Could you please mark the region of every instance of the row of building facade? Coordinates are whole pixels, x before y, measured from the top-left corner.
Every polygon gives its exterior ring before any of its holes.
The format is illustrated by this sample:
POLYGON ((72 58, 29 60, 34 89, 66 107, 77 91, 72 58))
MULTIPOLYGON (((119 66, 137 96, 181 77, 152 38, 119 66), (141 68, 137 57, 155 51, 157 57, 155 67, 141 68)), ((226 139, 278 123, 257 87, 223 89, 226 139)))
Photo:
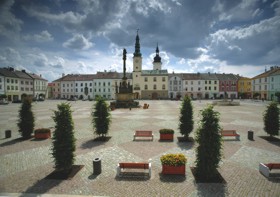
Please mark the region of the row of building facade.
MULTIPOLYGON (((187 95, 194 99, 221 99, 226 97, 231 99, 242 98, 253 98, 269 100, 276 100, 275 92, 280 92, 280 68, 276 66, 252 78, 243 77, 235 74, 217 73, 168 73, 167 69, 162 69, 162 64, 157 45, 156 52, 153 63, 153 70, 142 70, 142 55, 140 49, 140 40, 137 32, 133 59, 133 72, 126 74, 128 84, 133 86, 133 93, 135 93, 135 99, 178 99, 183 96, 187 95)), ((35 97, 47 97, 53 99, 69 99, 73 98, 82 99, 93 99, 97 96, 101 96, 107 99, 115 99, 115 95, 117 87, 122 81, 124 73, 120 73, 111 71, 98 72, 95 74, 72 74, 64 75, 60 78, 47 85, 47 81, 40 76, 33 74, 26 73, 25 71, 17 71, 11 68, 0 68, 0 94, 6 94, 9 101, 19 99, 24 95, 29 95, 35 97)), ((124 71, 126 69, 124 62, 124 71)))
POLYGON ((29 73, 24 70, 16 70, 11 67, 7 67, 9 68, 0 68, 0 94, 1 98, 5 98, 9 101, 18 101, 22 100, 22 98, 27 96, 31 98, 41 99, 45 99, 47 92, 48 81, 39 75, 33 73, 29 73))
MULTIPOLYGON (((238 75, 231 74, 203 73, 173 73, 169 74, 165 71, 161 72, 157 71, 152 72, 146 71, 142 72, 138 78, 143 78, 140 80, 138 79, 136 84, 133 78, 134 73, 127 73, 128 83, 133 85, 133 92, 136 93, 136 99, 178 99, 183 96, 187 95, 194 99, 222 99, 227 97, 232 99, 241 98, 248 99, 252 98, 270 100, 276 100, 275 93, 280 91, 280 68, 271 68, 271 70, 265 72, 253 78, 242 77, 238 75)), ((97 96, 101 96, 107 99, 115 99, 115 96, 117 85, 121 83, 123 77, 122 73, 104 71, 93 74, 82 75, 80 74, 72 74, 66 75, 56 80, 49 84, 49 98, 58 99, 68 99, 72 98, 83 99, 93 99, 97 96)))

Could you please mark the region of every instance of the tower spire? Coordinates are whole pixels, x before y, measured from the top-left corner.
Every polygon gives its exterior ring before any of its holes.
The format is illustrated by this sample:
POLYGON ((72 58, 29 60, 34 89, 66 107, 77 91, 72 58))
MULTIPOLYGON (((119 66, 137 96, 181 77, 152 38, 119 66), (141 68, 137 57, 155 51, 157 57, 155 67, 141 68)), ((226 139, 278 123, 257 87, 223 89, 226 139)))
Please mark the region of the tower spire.
POLYGON ((159 55, 159 51, 158 44, 157 42, 156 52, 156 56, 154 58, 154 62, 161 62, 161 57, 159 55))
POLYGON ((136 37, 135 48, 134 57, 141 57, 140 46, 140 41, 138 33, 139 29, 137 29, 137 33, 136 37))

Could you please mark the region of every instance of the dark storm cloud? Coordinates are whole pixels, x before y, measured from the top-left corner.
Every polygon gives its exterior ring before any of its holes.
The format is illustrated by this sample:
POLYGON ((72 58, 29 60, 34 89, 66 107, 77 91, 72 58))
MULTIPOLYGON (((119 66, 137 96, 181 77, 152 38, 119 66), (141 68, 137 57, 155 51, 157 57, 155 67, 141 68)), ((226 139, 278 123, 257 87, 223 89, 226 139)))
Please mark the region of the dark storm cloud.
POLYGON ((61 71, 66 63, 76 65, 78 61, 86 61, 84 65, 90 65, 98 59, 99 67, 109 67, 116 63, 110 60, 116 58, 115 54, 109 57, 110 46, 114 46, 118 50, 124 47, 134 48, 136 31, 139 27, 139 33, 142 53, 146 53, 144 58, 150 55, 145 50, 153 52, 158 42, 161 54, 166 54, 167 63, 163 66, 181 69, 183 67, 193 71, 209 69, 218 69, 222 64, 233 66, 279 64, 280 43, 279 30, 280 0, 274 0, 170 0, 68 0, 44 1, 6 0, 0 2, 0 52, 10 48, 10 53, 4 52, 0 54, 0 66, 8 64, 10 60, 14 64, 25 64, 29 66, 31 71, 32 66, 43 69, 56 68, 61 71), (27 59, 25 54, 34 54, 27 59), (16 58, 10 59, 12 53, 16 58), (59 58, 54 57, 59 53, 59 58))

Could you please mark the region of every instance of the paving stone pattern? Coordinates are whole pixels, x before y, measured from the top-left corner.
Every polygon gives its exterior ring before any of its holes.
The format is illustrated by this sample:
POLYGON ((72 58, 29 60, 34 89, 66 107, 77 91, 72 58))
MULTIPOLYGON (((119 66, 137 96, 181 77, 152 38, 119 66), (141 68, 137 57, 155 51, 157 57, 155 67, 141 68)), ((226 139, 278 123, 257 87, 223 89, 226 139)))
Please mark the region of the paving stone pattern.
MULTIPOLYGON (((17 126, 18 112, 21 104, 11 104, 0 107, 0 193, 10 193, 11 196, 33 194, 51 194, 105 196, 236 196, 280 196, 280 178, 267 179, 258 172, 258 162, 280 162, 280 142, 267 142, 262 136, 267 136, 263 129, 262 115, 267 103, 261 102, 241 101, 241 105, 228 107, 217 105, 214 109, 220 112, 221 119, 220 124, 225 129, 236 129, 241 135, 240 142, 228 137, 223 143, 223 159, 220 164, 219 171, 225 180, 227 184, 206 184, 196 183, 189 166, 195 166, 195 154, 196 142, 178 142, 177 138, 180 134, 178 128, 178 121, 181 105, 181 101, 140 101, 140 104, 149 103, 149 109, 119 109, 111 111, 112 121, 109 132, 110 140, 106 142, 94 141, 95 136, 93 132, 90 115, 92 110, 93 102, 85 101, 71 102, 75 127, 76 147, 76 159, 75 164, 84 166, 72 180, 49 180, 44 178, 53 171, 54 164, 51 155, 51 149, 52 143, 51 139, 43 140, 36 140, 32 139, 24 141, 20 139, 17 126), (183 153, 187 158, 186 176, 165 176, 161 174, 160 156, 167 153, 183 153), (119 162, 140 162, 147 161, 152 159, 152 175, 149 179, 145 173, 141 176, 131 173, 132 176, 116 177, 116 167, 119 162), (159 131, 163 128, 170 128, 175 130, 175 137, 173 142, 159 142, 159 131), (154 140, 141 140, 133 141, 134 130, 152 130, 154 134, 154 140), (101 158, 102 171, 100 175, 93 175, 93 162, 94 158, 101 158), (250 129, 254 131, 254 141, 247 140, 247 133, 250 129), (12 130, 12 138, 5 139, 5 133, 8 129, 12 130)), ((45 127, 54 127, 54 123, 51 117, 58 104, 63 101, 49 100, 51 101, 33 103, 33 109, 36 119, 36 128, 45 127)), ((200 118, 199 111, 207 106, 212 101, 193 101, 194 111, 195 129, 200 118)), ((195 130, 190 136, 195 136, 195 130)))

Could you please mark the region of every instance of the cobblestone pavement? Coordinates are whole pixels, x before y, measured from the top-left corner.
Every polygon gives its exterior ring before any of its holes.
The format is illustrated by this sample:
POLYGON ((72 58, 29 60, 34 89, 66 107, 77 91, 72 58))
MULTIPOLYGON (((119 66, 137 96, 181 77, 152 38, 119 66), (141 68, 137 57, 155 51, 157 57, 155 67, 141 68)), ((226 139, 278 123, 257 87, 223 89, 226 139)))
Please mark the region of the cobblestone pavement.
MULTIPOLYGON (((71 102, 75 127, 76 147, 76 159, 75 164, 84 166, 72 180, 50 180, 44 178, 53 171, 53 159, 50 154, 51 144, 51 139, 38 141, 33 139, 24 141, 20 139, 16 123, 20 104, 11 104, 4 106, 0 106, 0 194, 8 193, 12 196, 44 194, 82 195, 99 196, 225 196, 280 196, 280 179, 275 178, 267 179, 258 172, 258 164, 262 162, 280 162, 280 142, 267 142, 263 137, 267 135, 263 130, 262 115, 267 103, 246 101, 241 101, 241 105, 232 107, 217 106, 213 108, 221 113, 220 125, 225 129, 235 129, 241 134, 241 140, 237 141, 229 139, 224 140, 223 147, 223 159, 220 164, 219 172, 225 180, 227 184, 199 184, 195 182, 190 166, 194 166, 195 158, 195 143, 178 142, 176 137, 180 136, 178 129, 178 120, 181 101, 140 101, 140 104, 149 103, 149 109, 118 109, 111 112, 112 118, 109 134, 112 138, 107 142, 92 141, 95 137, 93 134, 90 115, 92 110, 93 102, 83 101, 71 102), (184 153, 188 159, 186 170, 186 176, 162 176, 161 171, 160 156, 166 153, 184 153), (119 162, 147 161, 152 158, 152 177, 138 176, 116 177, 116 167, 119 162), (170 128, 176 130, 174 142, 160 142, 158 130, 162 128, 170 128), (145 140, 133 141, 134 130, 152 130, 154 134, 154 141, 145 140), (102 171, 101 175, 93 175, 93 159, 101 157, 102 171), (247 140, 247 133, 250 130, 254 131, 254 141, 247 140), (8 129, 12 130, 12 138, 5 139, 5 132, 8 129)), ((51 117, 59 101, 46 101, 33 104, 33 109, 36 119, 36 128, 43 127, 54 127, 54 123, 51 117)), ((205 107, 211 101, 193 101, 194 111, 195 129, 191 135, 193 138, 199 118, 199 111, 205 107)))

